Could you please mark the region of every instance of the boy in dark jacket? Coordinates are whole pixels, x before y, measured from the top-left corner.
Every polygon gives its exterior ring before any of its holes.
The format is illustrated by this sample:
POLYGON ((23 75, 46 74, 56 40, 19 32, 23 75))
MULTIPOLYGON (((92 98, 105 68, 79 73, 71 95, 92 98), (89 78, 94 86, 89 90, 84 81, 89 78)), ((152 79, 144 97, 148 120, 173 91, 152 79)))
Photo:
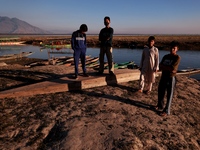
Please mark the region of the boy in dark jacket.
POLYGON ((163 72, 162 73, 158 88, 158 102, 156 107, 154 108, 157 110, 163 110, 160 114, 161 116, 165 116, 170 114, 170 109, 173 97, 174 90, 176 81, 176 78, 175 78, 177 70, 178 70, 178 66, 180 62, 180 56, 175 53, 178 51, 178 42, 174 41, 172 41, 171 44, 170 54, 165 55, 162 59, 159 65, 159 69, 163 72), (165 91, 167 91, 167 101, 165 107, 164 106, 164 101, 165 91))
POLYGON ((80 29, 74 32, 73 33, 71 39, 71 46, 74 51, 73 57, 74 56, 75 72, 75 79, 78 79, 78 73, 79 73, 78 71, 79 59, 81 59, 82 68, 84 76, 88 77, 87 73, 86 72, 86 67, 85 63, 86 59, 86 51, 87 47, 86 40, 86 36, 85 32, 89 31, 88 30, 88 28, 86 24, 82 24, 80 27, 80 29))
POLYGON ((113 62, 112 47, 112 42, 114 30, 111 26, 110 28, 110 17, 106 16, 105 18, 104 16, 104 22, 105 28, 101 29, 100 34, 99 32, 100 49, 99 59, 100 65, 98 74, 103 74, 104 70, 104 55, 106 54, 107 59, 108 63, 109 73, 110 75, 114 75, 114 66, 113 62))

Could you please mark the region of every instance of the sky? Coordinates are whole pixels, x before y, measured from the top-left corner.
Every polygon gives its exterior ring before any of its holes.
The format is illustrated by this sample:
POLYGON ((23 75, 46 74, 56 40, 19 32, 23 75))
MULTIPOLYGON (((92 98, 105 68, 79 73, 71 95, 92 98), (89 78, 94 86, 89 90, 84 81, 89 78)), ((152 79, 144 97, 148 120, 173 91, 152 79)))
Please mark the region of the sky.
POLYGON ((103 20, 105 16, 109 16, 111 20, 110 26, 114 29, 114 34, 200 34, 200 0, 0 0, 0 16, 6 16, 10 18, 17 18, 26 22, 32 25, 51 32, 56 33, 69 34, 78 29, 81 24, 87 24, 88 28, 87 34, 98 34, 104 26, 104 22, 103 20))

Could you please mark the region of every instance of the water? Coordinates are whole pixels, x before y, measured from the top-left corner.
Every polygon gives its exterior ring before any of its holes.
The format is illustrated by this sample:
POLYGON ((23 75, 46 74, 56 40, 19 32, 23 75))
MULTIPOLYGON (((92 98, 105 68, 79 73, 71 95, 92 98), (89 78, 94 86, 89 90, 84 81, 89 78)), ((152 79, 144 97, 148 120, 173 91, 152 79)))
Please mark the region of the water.
MULTIPOLYGON (((32 58, 37 58, 46 59, 54 57, 68 56, 72 56, 73 54, 69 52, 73 52, 72 50, 66 49, 61 49, 63 50, 58 51, 54 49, 53 51, 56 52, 60 52, 60 51, 64 52, 68 52, 67 54, 52 54, 48 55, 48 49, 42 49, 41 51, 40 47, 36 46, 28 45, 24 45, 26 46, 1 46, 0 49, 0 55, 10 54, 24 52, 30 52, 28 51, 35 52, 31 55, 27 57, 32 58)), ((142 49, 137 49, 119 48, 114 48, 113 51, 114 62, 119 63, 130 61, 134 61, 137 65, 139 65, 141 57, 142 51, 142 49)), ((179 66, 179 70, 185 69, 200 68, 200 62, 199 64, 200 56, 200 49, 199 51, 187 50, 179 50, 177 54, 181 56, 181 61, 179 66)), ((91 55, 93 57, 98 57, 99 55, 99 48, 88 48, 87 51, 87 55, 91 55)), ((159 56, 160 62, 164 55, 169 53, 169 51, 164 50, 160 50, 159 52, 159 56)), ((200 75, 195 75, 194 77, 199 80, 200 80, 200 75)), ((107 60, 106 58, 105 56, 105 60, 107 60)))

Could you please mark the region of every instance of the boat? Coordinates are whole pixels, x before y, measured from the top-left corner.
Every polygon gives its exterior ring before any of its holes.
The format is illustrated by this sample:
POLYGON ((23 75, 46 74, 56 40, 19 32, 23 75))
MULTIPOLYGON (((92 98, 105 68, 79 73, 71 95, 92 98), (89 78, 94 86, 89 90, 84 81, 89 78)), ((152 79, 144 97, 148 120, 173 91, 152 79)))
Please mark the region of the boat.
POLYGON ((14 38, 10 37, 5 37, 7 38, 0 38, 0 45, 24 45, 24 42, 26 41, 20 41, 20 40, 17 36, 17 38, 12 37, 14 38))
POLYGON ((128 62, 118 64, 118 68, 117 66, 118 69, 123 69, 128 67, 128 65, 133 65, 135 63, 132 61, 128 62))
POLYGON ((179 70, 177 71, 177 75, 191 75, 200 74, 200 68, 195 68, 197 69, 189 69, 179 70))
POLYGON ((53 45, 49 44, 44 44, 46 45, 42 45, 42 49, 43 48, 55 49, 59 50, 63 48, 69 48, 67 49, 71 48, 71 44, 63 44, 57 45, 51 44, 53 45))
POLYGON ((24 42, 25 41, 21 41, 17 42, 0 42, 0 45, 25 45, 24 42))
MULTIPOLYGON (((100 64, 96 64, 98 65, 94 65, 92 68, 95 70, 99 70, 99 68, 100 64)), ((104 68, 105 70, 108 66, 108 63, 106 62, 104 62, 104 68)))
POLYGON ((86 64, 85 62, 86 66, 88 66, 94 63, 97 63, 99 59, 99 57, 93 57, 95 58, 87 59, 86 60, 86 64))
MULTIPOLYGON (((133 65, 135 63, 132 61, 128 62, 118 63, 114 63, 114 68, 117 69, 123 69, 128 67, 128 65, 133 65)), ((108 69, 108 66, 106 66, 105 69, 108 69)))
POLYGON ((29 56, 30 55, 34 53, 32 52, 22 52, 18 54, 9 54, 0 56, 0 61, 4 60, 15 59, 16 59, 29 56))

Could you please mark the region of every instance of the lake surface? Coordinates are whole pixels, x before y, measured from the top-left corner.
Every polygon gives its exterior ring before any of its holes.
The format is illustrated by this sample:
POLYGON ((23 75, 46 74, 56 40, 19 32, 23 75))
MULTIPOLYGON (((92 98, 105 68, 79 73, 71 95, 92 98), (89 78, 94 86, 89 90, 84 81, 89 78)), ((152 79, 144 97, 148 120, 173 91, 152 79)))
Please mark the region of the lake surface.
MULTIPOLYGON (((36 46, 28 45, 24 45, 26 46, 1 46, 0 49, 0 55, 10 54, 24 52, 30 52, 28 51, 35 52, 31 55, 27 57, 32 58, 37 58, 46 59, 55 57, 68 56, 73 56, 72 52, 74 52, 70 49, 62 49, 58 51, 54 49, 55 50, 45 49, 40 49, 40 47, 36 46), (48 54, 48 51, 59 52, 67 52, 67 54, 55 54, 57 53, 52 54, 48 54)), ((113 52, 114 62, 119 63, 130 61, 134 61, 137 65, 139 65, 142 53, 142 49, 138 49, 118 48, 113 48, 113 52)), ((200 49, 199 51, 187 50, 179 50, 177 54, 181 56, 181 61, 179 66, 179 70, 185 69, 200 68, 200 49)), ((99 48, 88 48, 87 51, 87 55, 91 55, 93 57, 98 57, 99 55, 99 48)), ((159 54, 160 62, 164 55, 169 53, 169 51, 163 50, 159 50, 159 54)), ((200 79, 200 75, 195 75, 195 76, 199 81, 200 79)), ((107 61, 106 56, 105 59, 107 61)))

